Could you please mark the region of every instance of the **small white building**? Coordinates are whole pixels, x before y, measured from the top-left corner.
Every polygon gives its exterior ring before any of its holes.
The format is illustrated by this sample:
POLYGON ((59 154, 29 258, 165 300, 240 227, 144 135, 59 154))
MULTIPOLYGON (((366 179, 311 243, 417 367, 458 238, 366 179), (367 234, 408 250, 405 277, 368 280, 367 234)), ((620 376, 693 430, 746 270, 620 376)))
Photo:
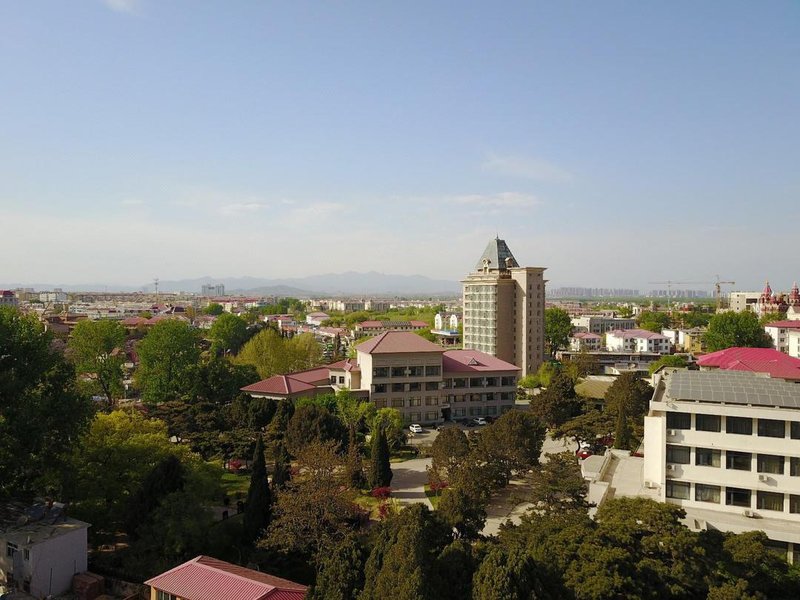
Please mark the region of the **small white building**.
POLYGON ((614 330, 625 330, 635 328, 636 324, 635 319, 602 315, 584 315, 571 318, 571 320, 574 330, 578 332, 586 332, 598 334, 602 334, 614 330))
POLYGON ((63 504, 53 503, 49 506, 41 504, 25 508, 14 502, 0 506, 0 582, 9 588, 22 590, 35 597, 42 598, 63 594, 71 589, 73 576, 87 570, 87 531, 90 524, 65 516, 63 504))
POLYGON ((688 523, 696 529, 713 529, 736 532, 760 530, 787 553, 789 560, 800 560, 800 385, 779 379, 772 379, 766 374, 747 371, 701 371, 677 370, 659 379, 645 421, 643 478, 645 487, 658 491, 658 500, 680 505, 686 510, 688 523))
POLYGON ((602 343, 602 336, 594 333, 584 332, 577 332, 570 337, 570 350, 575 352, 588 351, 597 351, 601 349, 602 343))
MULTIPOLYGON (((769 335, 772 340, 774 349, 784 353, 789 354, 789 332, 793 331, 800 333, 800 321, 796 320, 783 320, 769 323, 764 326, 764 331, 769 335)), ((792 355, 796 357, 797 355, 792 355)))
POLYGON ((39 295, 40 302, 45 303, 57 303, 62 304, 67 302, 68 298, 67 293, 63 292, 60 288, 57 288, 52 291, 41 292, 39 295))
POLYGON ((670 354, 672 350, 672 345, 669 339, 662 334, 640 329, 628 329, 611 331, 606 334, 606 346, 609 351, 616 352, 634 352, 638 353, 647 352, 662 354, 670 354))
POLYGON ((311 312, 306 315, 306 324, 314 326, 320 326, 326 321, 330 319, 330 317, 327 313, 321 312, 311 312))

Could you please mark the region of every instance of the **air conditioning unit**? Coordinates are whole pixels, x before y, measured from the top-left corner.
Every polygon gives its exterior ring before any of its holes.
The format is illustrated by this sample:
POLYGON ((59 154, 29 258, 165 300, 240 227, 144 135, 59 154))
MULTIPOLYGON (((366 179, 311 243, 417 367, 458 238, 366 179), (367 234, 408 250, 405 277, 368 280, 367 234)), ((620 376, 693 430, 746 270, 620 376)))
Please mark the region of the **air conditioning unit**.
POLYGON ((655 489, 659 487, 658 483, 655 482, 650 480, 645 480, 644 483, 645 488, 650 489, 655 489))
POLYGON ((746 509, 742 512, 744 516, 750 518, 756 518, 757 516, 756 512, 750 509, 746 509))
POLYGON ((674 436, 678 435, 677 430, 673 429, 668 429, 667 431, 667 435, 670 436, 674 436))
POLYGON ((758 479, 761 482, 768 482, 770 479, 767 475, 763 474, 759 474, 758 479))
POLYGON ((667 464, 666 466, 666 470, 669 471, 673 471, 677 470, 677 465, 673 464, 667 464))

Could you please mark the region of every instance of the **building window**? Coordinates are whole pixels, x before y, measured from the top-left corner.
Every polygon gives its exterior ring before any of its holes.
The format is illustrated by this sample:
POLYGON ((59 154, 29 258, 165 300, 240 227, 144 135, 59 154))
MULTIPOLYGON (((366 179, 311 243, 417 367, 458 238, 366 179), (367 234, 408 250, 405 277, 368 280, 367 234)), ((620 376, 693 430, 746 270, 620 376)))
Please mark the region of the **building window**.
POLYGON ((766 419, 758 419, 758 435, 763 437, 784 438, 785 436, 785 422, 776 420, 766 419))
POLYGON ((667 412, 666 419, 667 417, 667 429, 690 429, 691 425, 691 417, 690 413, 676 412, 667 412))
POLYGON ((696 414, 695 421, 695 429, 699 431, 720 432, 721 430, 721 420, 720 416, 716 415, 696 414))
POLYGON ((387 406, 387 400, 385 399, 377 399, 375 400, 374 401, 375 407, 379 409, 382 408, 386 408, 387 406))
POLYGON ((495 406, 489 406, 486 411, 487 415, 496 415, 497 413, 497 407, 495 406))
POLYGON ((690 464, 690 448, 685 446, 667 445, 667 455, 666 459, 667 463, 690 464))
POLYGON ((404 390, 404 385, 406 384, 400 383, 393 383, 392 382, 391 387, 392 392, 403 392, 404 390))
POLYGON ((437 365, 433 365, 435 366, 426 366, 425 369, 425 375, 428 376, 439 376, 441 372, 441 368, 437 365))
POLYGON ((421 420, 421 413, 417 412, 410 414, 410 418, 411 422, 417 422, 421 420))
POLYGON ((790 476, 800 476, 800 458, 794 457, 790 457, 790 476))
MULTIPOLYGON (((391 401, 391 406, 394 408, 400 408, 404 407, 404 400, 401 398, 393 398, 391 401)), ((410 400, 409 405, 410 406, 414 406, 412 405, 410 400)))
POLYGON ((402 367, 391 367, 391 377, 405 377, 406 373, 406 368, 401 366, 402 367))
POLYGON ((457 378, 453 379, 453 387, 456 388, 463 388, 467 387, 467 379, 465 378, 457 378))
POLYGON ((409 375, 413 377, 420 377, 424 376, 424 367, 422 366, 413 366, 409 367, 409 375))
POLYGON ((26 561, 30 561, 30 550, 31 549, 25 548, 23 550, 23 559, 26 561))
POLYGON ((726 490, 726 505, 733 506, 746 507, 750 508, 751 504, 750 499, 751 491, 746 489, 728 487, 726 490))
POLYGON ((387 385, 385 384, 374 384, 374 392, 377 393, 386 393, 387 391, 387 385))
POLYGON ((158 590, 156 596, 156 600, 178 600, 180 599, 176 596, 163 591, 158 590))
POLYGON ((777 511, 783 512, 784 508, 784 499, 783 494, 774 492, 758 491, 757 494, 757 508, 759 509, 777 511))
POLYGON ((419 397, 413 397, 409 399, 409 404, 407 404, 411 407, 416 407, 421 406, 421 398, 419 397))
POLYGON ((455 417, 464 417, 466 413, 465 409, 463 408, 455 408, 453 412, 455 417))
POLYGON ((695 465, 701 466, 720 467, 720 460, 721 454, 720 450, 701 448, 696 448, 695 453, 695 465))
POLYGON ((422 386, 420 382, 413 382, 409 384, 409 391, 414 391, 414 392, 422 390, 422 386))
POLYGON ((752 435, 752 418, 732 417, 728 416, 726 419, 726 432, 731 434, 752 435))
POLYGON ((792 439, 800 439, 800 422, 796 422, 792 421, 790 425, 790 435, 792 439))
POLYGON ((426 419, 429 421, 434 421, 438 419, 438 413, 434 412, 427 412, 426 415, 426 419))
POLYGON ((778 474, 783 475, 784 471, 784 458, 781 456, 775 455, 757 454, 757 471, 761 473, 778 474))
POLYGON ((695 484, 695 500, 701 502, 715 503, 719 504, 721 495, 721 488, 718 486, 702 484, 695 484))
POLYGON ((438 404, 438 398, 434 396, 427 396, 426 399, 426 405, 429 406, 437 406, 438 404))
POLYGON ((790 495, 789 504, 789 512, 795 514, 800 513, 800 495, 796 495, 792 494, 794 495, 790 495))
POLYGON ((389 376, 389 368, 387 367, 376 367, 374 368, 373 369, 373 377, 378 378, 384 377, 384 378, 389 376))
POLYGON ((437 390, 439 386, 438 382, 426 382, 425 385, 425 390, 428 391, 432 391, 437 390))
POLYGON ((13 557, 15 552, 17 551, 18 547, 15 543, 9 542, 7 542, 6 547, 7 545, 6 552, 7 557, 13 557))
POLYGON ((690 484, 686 482, 667 480, 666 485, 666 497, 669 498, 689 500, 690 496, 690 484))
POLYGON ((728 469, 749 471, 752 470, 752 457, 751 453, 731 451, 727 451, 726 456, 726 468, 728 469))

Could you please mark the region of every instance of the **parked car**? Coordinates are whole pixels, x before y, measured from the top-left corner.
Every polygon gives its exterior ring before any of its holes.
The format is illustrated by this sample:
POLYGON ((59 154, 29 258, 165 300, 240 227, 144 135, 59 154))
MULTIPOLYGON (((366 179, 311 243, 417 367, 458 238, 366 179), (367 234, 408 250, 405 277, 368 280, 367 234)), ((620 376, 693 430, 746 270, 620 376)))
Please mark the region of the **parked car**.
POLYGON ((421 425, 419 424, 412 424, 409 426, 409 430, 413 433, 422 433, 423 429, 421 425))
POLYGON ((484 426, 488 425, 488 424, 485 418, 481 417, 477 417, 473 419, 472 420, 473 424, 477 426, 484 426))
POLYGON ((577 451, 576 452, 576 456, 580 459, 582 460, 588 458, 588 457, 593 455, 593 453, 590 449, 586 448, 582 448, 577 451))
POLYGON ((457 423, 456 423, 452 421, 446 421, 442 423, 437 425, 436 428, 437 431, 441 431, 447 428, 453 427, 457 427, 457 423))

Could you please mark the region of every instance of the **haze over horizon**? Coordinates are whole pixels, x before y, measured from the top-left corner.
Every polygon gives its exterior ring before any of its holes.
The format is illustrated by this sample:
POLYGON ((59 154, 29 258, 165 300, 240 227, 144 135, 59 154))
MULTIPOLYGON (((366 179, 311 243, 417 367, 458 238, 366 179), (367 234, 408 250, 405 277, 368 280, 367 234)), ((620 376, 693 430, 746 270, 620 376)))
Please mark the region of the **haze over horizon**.
POLYGON ((488 240, 499 234, 523 266, 546 266, 550 286, 654 288, 648 281, 712 281, 715 275, 738 282, 735 289, 788 289, 800 273, 794 257, 800 189, 800 68, 800 3, 678 2, 661 5, 608 2, 593 5, 568 2, 324 4, 310 2, 227 4, 141 0, 84 0, 77 2, 8 2, 0 5, 0 69, 4 72, 0 156, 0 214, 4 247, 0 281, 143 285, 156 277, 173 280, 206 276, 288 278, 356 270, 458 280, 473 268, 488 240))

